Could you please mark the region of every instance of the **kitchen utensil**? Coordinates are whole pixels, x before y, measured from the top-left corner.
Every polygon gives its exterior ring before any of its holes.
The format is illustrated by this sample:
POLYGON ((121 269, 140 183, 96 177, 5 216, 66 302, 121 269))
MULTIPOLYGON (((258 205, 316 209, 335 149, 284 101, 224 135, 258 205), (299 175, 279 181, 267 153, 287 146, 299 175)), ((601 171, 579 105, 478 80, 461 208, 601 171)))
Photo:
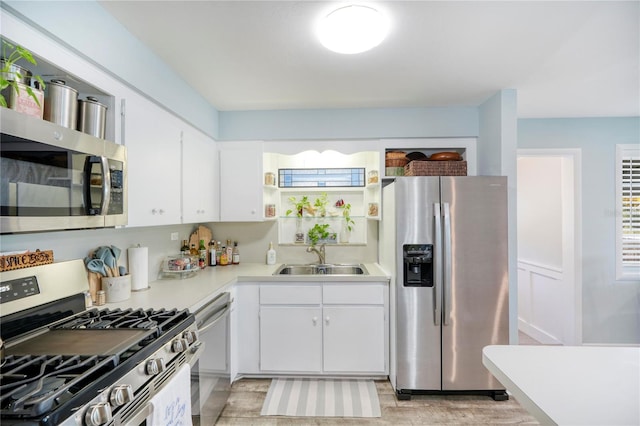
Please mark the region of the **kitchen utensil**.
POLYGON ((103 276, 109 276, 105 267, 104 263, 101 259, 97 259, 85 258, 85 264, 90 271, 98 273, 102 275, 103 276))
POLYGON ((118 270, 121 277, 122 276, 127 275, 127 272, 126 267, 122 266, 119 266, 118 270))
POLYGON ((78 99, 78 111, 77 130, 99 138, 104 139, 106 126, 106 113, 107 107, 99 102, 96 97, 88 96, 86 100, 78 99))
POLYGON ((44 119, 67 128, 75 129, 77 124, 77 100, 78 92, 73 88, 66 85, 65 81, 61 80, 52 80, 45 86, 44 113, 44 119))
POLYGON ((105 247, 104 255, 103 260, 107 268, 111 270, 112 277, 113 276, 119 276, 119 273, 117 265, 117 261, 113 254, 113 253, 109 247, 105 247))
POLYGON ((107 255, 107 251, 108 253, 110 250, 110 248, 106 246, 101 246, 97 248, 93 256, 95 258, 100 259, 104 261, 107 255))
POLYGON ((113 256, 117 259, 115 260, 119 260, 121 253, 121 248, 120 250, 117 246, 111 245, 110 248, 113 254, 113 256))

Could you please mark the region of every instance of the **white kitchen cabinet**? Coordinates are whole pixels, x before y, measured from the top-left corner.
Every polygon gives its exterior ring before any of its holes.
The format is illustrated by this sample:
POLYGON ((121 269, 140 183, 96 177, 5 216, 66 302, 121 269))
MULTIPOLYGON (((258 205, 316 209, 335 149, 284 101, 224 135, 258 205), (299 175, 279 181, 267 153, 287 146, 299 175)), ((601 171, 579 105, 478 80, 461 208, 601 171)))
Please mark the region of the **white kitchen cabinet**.
POLYGON ((318 307, 278 306, 264 306, 260 306, 260 367, 262 371, 287 372, 320 373, 322 369, 322 310, 318 307))
POLYGON ((370 373, 377 372, 381 374, 385 372, 385 347, 384 343, 385 315, 383 306, 356 306, 342 307, 324 305, 323 310, 323 367, 325 373, 370 373))
POLYGON ((129 197, 128 226, 152 226, 181 223, 180 137, 183 124, 179 119, 146 99, 130 91, 129 95, 125 100, 124 143, 127 148, 128 168, 128 189, 129 197))
POLYGON ((215 221, 219 218, 218 207, 218 164, 216 144, 214 140, 194 129, 186 128, 182 134, 182 223, 198 223, 215 221))
POLYGON ((388 286, 384 283, 325 282, 321 283, 260 283, 259 309, 260 373, 265 374, 366 375, 384 375, 388 373, 388 286))
POLYGON ((264 220, 263 191, 263 154, 262 141, 243 141, 241 142, 219 142, 220 182, 220 222, 251 222, 264 220))

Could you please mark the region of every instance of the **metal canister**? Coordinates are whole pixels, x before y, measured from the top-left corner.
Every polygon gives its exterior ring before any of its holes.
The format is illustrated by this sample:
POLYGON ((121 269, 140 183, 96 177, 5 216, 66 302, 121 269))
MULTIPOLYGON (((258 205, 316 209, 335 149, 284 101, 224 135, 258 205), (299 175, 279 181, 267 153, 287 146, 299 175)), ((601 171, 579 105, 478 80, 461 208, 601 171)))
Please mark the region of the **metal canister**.
POLYGON ((107 107, 99 102, 96 97, 88 96, 86 100, 78 99, 78 115, 77 130, 99 138, 104 139, 106 126, 106 113, 107 107))
POLYGON ((77 121, 77 104, 78 92, 73 88, 66 85, 65 81, 61 80, 53 80, 46 84, 45 90, 44 109, 44 119, 67 128, 76 129, 77 121))

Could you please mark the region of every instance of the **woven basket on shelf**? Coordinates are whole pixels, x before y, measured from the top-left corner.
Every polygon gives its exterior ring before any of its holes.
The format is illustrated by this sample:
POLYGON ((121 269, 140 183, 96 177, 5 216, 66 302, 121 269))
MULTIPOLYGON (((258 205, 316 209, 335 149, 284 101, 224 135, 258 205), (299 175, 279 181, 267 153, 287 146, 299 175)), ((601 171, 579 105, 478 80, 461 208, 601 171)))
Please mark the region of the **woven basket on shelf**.
POLYGON ((467 176, 467 161, 412 161, 404 167, 404 176, 467 176))

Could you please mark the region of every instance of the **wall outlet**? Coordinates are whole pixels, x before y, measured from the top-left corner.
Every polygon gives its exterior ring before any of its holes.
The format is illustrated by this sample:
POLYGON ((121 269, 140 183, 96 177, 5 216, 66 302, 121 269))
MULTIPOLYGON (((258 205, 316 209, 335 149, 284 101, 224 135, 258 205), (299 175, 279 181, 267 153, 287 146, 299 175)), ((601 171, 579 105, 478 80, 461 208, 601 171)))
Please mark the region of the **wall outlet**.
POLYGON ((179 234, 178 232, 174 232, 170 234, 171 240, 172 241, 178 241, 179 239, 179 234))

